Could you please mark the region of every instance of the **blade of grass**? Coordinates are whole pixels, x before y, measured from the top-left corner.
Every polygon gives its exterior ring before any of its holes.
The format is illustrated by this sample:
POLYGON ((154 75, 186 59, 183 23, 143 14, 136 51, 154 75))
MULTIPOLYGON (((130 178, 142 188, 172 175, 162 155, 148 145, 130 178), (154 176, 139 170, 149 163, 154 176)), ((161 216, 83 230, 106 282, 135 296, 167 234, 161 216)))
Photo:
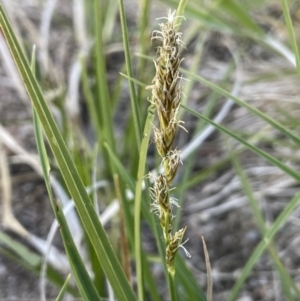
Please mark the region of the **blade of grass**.
MULTIPOLYGON (((33 107, 32 109, 34 126, 35 130, 35 134, 36 140, 37 145, 40 156, 42 159, 42 155, 46 155, 46 151, 45 148, 43 141, 43 136, 41 127, 38 118, 34 109, 33 107)), ((49 195, 50 200, 53 210, 54 208, 54 202, 53 200, 51 187, 49 175, 50 167, 47 158, 45 160, 41 160, 42 166, 42 170, 46 184, 47 191, 49 195), (46 175, 47 173, 47 177, 46 179, 46 175)), ((31 61, 31 69, 34 76, 36 71, 35 68, 35 44, 32 50, 31 61)), ((69 281, 66 281, 62 287, 61 291, 65 292, 66 289, 69 281)), ((45 300, 46 298, 44 294, 44 291, 41 291, 42 296, 42 300, 45 300)), ((60 293, 59 296, 61 295, 60 293)))
POLYGON ((87 105, 87 110, 88 108, 90 119, 91 117, 91 122, 95 131, 96 132, 98 137, 101 135, 100 128, 98 125, 98 121, 97 110, 95 104, 95 100, 89 84, 87 66, 86 59, 81 58, 81 71, 82 69, 81 76, 82 85, 85 101, 87 105))
MULTIPOLYGON (((189 292, 190 297, 195 301, 201 301, 206 299, 202 291, 198 285, 194 277, 185 264, 183 259, 179 255, 176 261, 176 269, 180 284, 183 286, 186 292, 189 292)), ((118 158, 114 155, 109 148, 108 151, 115 168, 118 172, 124 183, 128 183, 129 188, 131 191, 135 191, 135 185, 134 181, 122 164, 118 158)), ((153 214, 149 210, 149 208, 146 203, 147 202, 142 202, 142 213, 145 218, 150 226, 153 233, 157 233, 154 231, 161 229, 156 221, 152 222, 153 214), (154 227, 157 226, 157 229, 154 227)), ((162 248, 161 244, 162 242, 161 237, 162 233, 155 235, 158 242, 160 253, 162 253, 162 248)), ((149 269, 145 269, 146 265, 145 263, 142 263, 143 267, 144 267, 143 271, 147 275, 149 269)), ((133 237, 133 233, 131 236, 129 234, 129 238, 133 237)), ((152 300, 159 300, 158 296, 155 297, 158 298, 152 300)), ((154 290, 152 288, 151 292, 152 294, 154 290)), ((228 164, 229 159, 225 162, 228 164)), ((142 259, 145 260, 144 255, 142 259)), ((109 147, 106 145, 107 149, 109 147)))
POLYGON ((218 93, 231 99, 239 105, 246 108, 247 109, 252 113, 259 117, 281 132, 283 133, 292 140, 298 145, 300 145, 300 138, 295 134, 275 120, 244 101, 239 98, 234 96, 230 93, 220 87, 209 81, 200 76, 194 74, 186 70, 182 69, 181 70, 184 74, 188 75, 192 78, 209 87, 218 93))
MULTIPOLYGON (((103 12, 99 2, 100 1, 94 0, 94 16, 95 22, 94 26, 95 42, 96 73, 97 84, 96 88, 97 92, 97 98, 96 107, 98 115, 98 126, 100 127, 101 137, 98 137, 99 141, 99 145, 103 145, 104 142, 108 143, 111 149, 115 150, 115 145, 113 129, 112 118, 111 110, 110 97, 108 90, 108 85, 106 71, 106 59, 104 53, 104 49, 102 37, 103 12)), ((108 169, 112 172, 109 164, 109 160, 105 160, 108 169)), ((104 158, 107 159, 107 155, 104 151, 104 158)))
POLYGON ((71 274, 69 274, 66 279, 60 291, 58 296, 57 297, 55 301, 63 301, 64 296, 66 292, 66 287, 67 289, 71 276, 71 274))
POLYGON ((220 6, 226 10, 230 13, 231 17, 233 17, 239 22, 243 29, 245 29, 252 35, 254 33, 258 35, 263 35, 264 33, 260 26, 251 18, 247 11, 246 12, 242 5, 239 5, 239 3, 233 0, 222 0, 220 4, 220 6))
MULTIPOLYGON (((186 16, 196 21, 208 29, 217 30, 223 32, 232 33, 244 37, 248 37, 256 39, 261 39, 266 37, 262 29, 257 22, 256 23, 247 11, 247 6, 243 4, 242 6, 238 4, 238 1, 229 0, 223 0, 210 1, 205 4, 195 1, 194 2, 190 1, 186 7, 186 16), (223 13, 226 9, 230 15, 228 19, 228 15, 223 13), (240 26, 239 26, 232 20, 236 20, 240 26)), ((171 7, 177 7, 177 1, 175 0, 160 0, 171 7)))
POLYGON ((203 247, 204 251, 205 259, 207 274, 207 301, 213 301, 213 285, 211 267, 210 262, 209 255, 204 238, 202 235, 201 239, 202 238, 203 247))
POLYGON ((175 27, 178 27, 179 30, 180 27, 182 22, 182 18, 184 15, 185 10, 188 0, 181 0, 177 8, 176 12, 176 16, 180 17, 176 19, 175 22, 175 27))
MULTIPOLYGON (((144 55, 147 51, 150 39, 150 35, 147 29, 149 21, 150 0, 141 0, 143 1, 139 1, 139 7, 138 30, 138 42, 139 48, 138 52, 144 55)), ((147 66, 147 62, 140 57, 138 61, 138 66, 137 68, 139 76, 142 81, 147 81, 147 75, 144 71, 147 66)), ((137 88, 138 102, 142 102, 143 92, 142 87, 138 86, 137 88)))
MULTIPOLYGON (((196 7, 196 5, 189 3, 185 8, 185 15, 190 17, 198 21, 202 21, 203 24, 208 27, 216 29, 228 29, 228 31, 234 30, 234 28, 224 22, 213 15, 210 14, 203 6, 200 8, 196 7)), ((178 5, 176 0, 162 0, 160 1, 166 4, 170 7, 174 7, 174 9, 178 5)))
POLYGON ((222 132, 223 132, 232 137, 244 145, 249 149, 255 153, 268 161, 272 164, 276 166, 287 174, 288 174, 292 177, 298 181, 300 181, 300 177, 299 173, 290 167, 281 162, 277 159, 269 154, 260 149, 248 142, 241 138, 231 131, 224 127, 220 125, 215 123, 211 120, 203 115, 185 106, 181 106, 195 116, 203 119, 207 122, 211 124, 215 127, 222 132))
POLYGON ((153 119, 154 119, 155 105, 151 104, 148 109, 148 114, 144 128, 140 151, 139 161, 138 168, 137 181, 135 189, 135 195, 134 218, 134 230, 135 252, 136 265, 138 288, 138 300, 143 301, 144 299, 143 283, 142 274, 141 247, 140 217, 141 207, 142 184, 144 179, 145 174, 145 170, 147 155, 148 146, 151 132, 153 119))
MULTIPOLYGON (((267 231, 267 228, 264 220, 263 215, 258 205, 251 186, 248 180, 246 175, 243 171, 241 167, 237 157, 230 152, 231 159, 237 174, 241 182, 244 192, 247 197, 254 216, 257 224, 263 237, 267 231)), ((286 269, 281 261, 276 249, 275 245, 271 242, 269 246, 268 245, 268 250, 273 261, 274 266, 275 266, 282 281, 283 290, 286 296, 287 300, 294 300, 291 289, 292 289, 299 300, 300 296, 300 293, 294 282, 289 275, 286 269)))
MULTIPOLYGON (((105 144, 113 166, 116 171, 120 177, 121 180, 128 185, 132 193, 135 189, 135 184, 134 180, 122 164, 119 159, 112 151, 107 144, 105 144)), ((149 289, 149 292, 152 296, 152 300, 161 300, 157 291, 157 288, 154 283, 153 276, 150 269, 147 261, 146 254, 141 249, 142 255, 142 263, 145 280, 149 289)), ((131 209, 128 205, 127 201, 123 205, 124 210, 125 220, 127 220, 127 225, 128 237, 130 242, 133 247, 134 245, 134 226, 131 222, 133 219, 131 212, 132 207, 131 209)), ((153 231, 151 218, 151 214, 148 207, 146 202, 142 202, 141 205, 142 214, 146 219, 153 231)), ((125 197, 123 195, 122 200, 125 200, 125 197)))
MULTIPOLYGON (((182 205, 186 191, 186 187, 183 183, 187 182, 193 166, 196 156, 195 151, 193 151, 188 157, 185 161, 188 161, 184 165, 184 170, 183 175, 180 182, 183 184, 180 189, 178 195, 179 193, 178 202, 179 206, 183 206, 182 205)), ((204 113, 208 117, 210 117, 214 109, 218 99, 218 94, 215 92, 213 92, 209 99, 206 107, 204 113)), ((227 81, 233 70, 234 64, 230 64, 220 84, 221 86, 227 81)), ((194 130, 193 138, 202 131, 205 125, 205 121, 200 119, 195 131, 194 130)), ((178 211, 174 219, 174 226, 173 224, 174 229, 178 229, 179 223, 181 216, 182 211, 178 211)), ((190 91, 193 87, 189 84, 194 82, 190 80, 186 86, 188 90, 184 89, 183 95, 188 96, 184 99, 187 99, 190 91)), ((191 65, 195 66, 195 64, 197 69, 198 67, 200 62, 196 60, 195 63, 191 65)), ((192 67, 192 72, 196 72, 198 70, 192 67)), ((187 101, 180 102, 184 105, 186 105, 187 101)), ((200 49, 199 50, 194 53, 199 53, 200 49)), ((181 110, 182 114, 185 110, 181 110)), ((202 46, 202 40, 200 44, 202 46)))
MULTIPOLYGON (((121 24, 124 48, 125 57, 127 73, 130 77, 133 77, 133 74, 131 64, 130 52, 128 34, 124 7, 123 0, 119 0, 119 7, 121 24)), ((137 101, 135 89, 133 81, 129 81, 130 93, 131 106, 134 125, 136 142, 137 144, 137 149, 139 150, 141 142, 141 129, 140 120, 139 118, 140 114, 137 101)))
POLYGON ((103 35, 103 41, 105 41, 105 42, 110 40, 112 35, 113 35, 115 21, 118 9, 118 6, 117 1, 110 1, 108 2, 107 3, 107 8, 105 14, 105 19, 103 23, 103 28, 102 33, 103 31, 102 37, 103 35))
POLYGON ((87 301, 93 300, 97 300, 102 301, 88 273, 77 249, 69 229, 60 204, 56 203, 57 204, 52 204, 56 207, 54 209, 55 215, 60 226, 60 230, 65 249, 68 256, 69 262, 76 281, 76 283, 83 299, 87 301))
POLYGON ((299 78, 300 76, 300 59, 298 47, 292 22, 291 17, 289 13, 289 10, 287 0, 281 0, 282 7, 285 20, 286 24, 289 34, 290 43, 292 47, 295 56, 296 62, 296 66, 299 78))
MULTIPOLYGON (((63 212, 59 202, 55 202, 53 196, 50 181, 50 166, 48 160, 46 149, 44 143, 41 125, 37 115, 35 109, 33 109, 33 118, 35 131, 36 141, 42 167, 44 179, 51 204, 57 221, 60 226, 60 230, 65 248, 69 261, 71 268, 76 280, 76 283, 82 296, 84 300, 97 300, 101 301, 101 299, 88 273, 77 249, 70 231, 63 212)), ((34 59, 34 51, 33 53, 31 67, 31 68, 35 74, 34 59)), ((62 294, 59 294, 59 299, 61 299, 65 289, 67 281, 62 288, 62 294)))
MULTIPOLYGON (((204 32, 201 36, 199 35, 196 40, 196 45, 195 52, 191 66, 191 69, 190 69, 192 73, 197 73, 200 65, 202 56, 204 43, 208 36, 207 32, 204 32)), ((186 96, 182 98, 181 103, 185 105, 187 105, 188 99, 190 98, 190 94, 194 85, 195 81, 193 80, 189 80, 184 86, 183 95, 185 95, 186 96)), ((183 110, 179 110, 177 119, 180 120, 184 111, 183 110)))
POLYGON ((252 253, 252 254, 242 271, 231 291, 228 301, 235 301, 243 285, 248 277, 254 266, 257 261, 265 250, 269 245, 276 234, 285 223, 296 208, 300 202, 300 193, 297 193, 295 197, 289 202, 266 233, 261 241, 252 253))
MULTIPOLYGON (((42 256, 35 253, 31 250, 22 244, 12 239, 4 233, 0 231, 0 240, 1 244, 5 246, 6 250, 0 247, 0 252, 5 256, 16 262, 25 268, 31 271, 37 275, 39 275, 42 264, 42 256)), ((49 265, 47 272, 47 277, 48 281, 56 285, 61 288, 64 282, 64 280, 60 274, 49 265)), ((71 286, 68 286, 67 291, 75 297, 79 297, 78 290, 71 286)))
POLYGON ((183 258, 180 255, 176 260, 176 273, 178 280, 180 284, 184 289, 187 295, 191 301, 206 301, 206 298, 199 286, 193 275, 186 265, 183 258))
POLYGON ((134 294, 127 280, 116 255, 101 224, 95 211, 93 205, 86 192, 83 184, 73 163, 67 148, 39 87, 30 69, 27 61, 15 37, 8 20, 1 5, 0 6, 0 26, 13 56, 28 93, 42 125, 51 148, 55 156, 70 193, 75 202, 81 220, 88 234, 99 259, 108 278, 113 288, 117 298, 121 300, 135 300, 134 294))
POLYGON ((75 277, 77 285, 82 296, 84 300, 101 300, 99 296, 80 256, 72 237, 66 221, 61 207, 59 203, 54 201, 50 184, 49 171, 50 170, 46 152, 45 147, 43 141, 42 130, 39 124, 39 121, 35 111, 33 113, 37 144, 40 157, 45 180, 46 185, 49 196, 50 201, 57 220, 60 226, 60 230, 70 265, 75 277))
POLYGON ((132 192, 133 191, 135 190, 135 184, 134 180, 129 174, 119 159, 112 151, 109 147, 108 144, 104 144, 108 152, 113 165, 114 165, 115 170, 117 171, 119 175, 123 180, 123 182, 127 184, 132 192))
MULTIPOLYGON (((182 183, 177 186, 178 189, 182 189, 183 186, 186 189, 190 188, 196 185, 201 181, 202 181, 210 175, 215 172, 216 172, 221 169, 226 167, 229 164, 230 160, 230 156, 226 156, 215 163, 205 168, 193 176, 188 179, 186 183, 182 183)), ((257 133, 251 137, 251 139, 247 142, 256 143, 262 139, 266 134, 266 129, 263 129, 257 133)), ((243 152, 247 149, 246 146, 242 145, 235 150, 234 149, 233 154, 237 156, 243 152)))

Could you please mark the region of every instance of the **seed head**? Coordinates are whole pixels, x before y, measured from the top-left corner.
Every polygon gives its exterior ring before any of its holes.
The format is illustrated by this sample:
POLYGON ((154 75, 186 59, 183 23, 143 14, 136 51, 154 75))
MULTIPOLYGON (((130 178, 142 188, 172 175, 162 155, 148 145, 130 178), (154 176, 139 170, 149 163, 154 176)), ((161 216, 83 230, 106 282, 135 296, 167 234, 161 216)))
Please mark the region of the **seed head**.
POLYGON ((165 169, 167 181, 169 186, 170 186, 173 180, 176 175, 179 164, 182 163, 181 160, 180 156, 181 152, 176 149, 168 152, 167 156, 163 159, 163 161, 165 164, 165 169))
POLYGON ((178 231, 173 235, 171 235, 170 241, 166 249, 166 262, 169 272, 174 273, 175 271, 175 267, 174 263, 176 254, 178 249, 181 245, 184 234, 186 230, 186 226, 178 231))
POLYGON ((160 130, 159 139, 156 140, 160 145, 156 147, 163 158, 170 150, 174 140, 177 126, 177 115, 182 92, 182 88, 180 84, 179 66, 182 60, 179 54, 179 47, 184 45, 181 39, 181 33, 176 32, 175 27, 175 12, 169 12, 167 20, 168 22, 160 24, 160 31, 158 30, 154 31, 152 38, 161 41, 162 45, 157 48, 157 57, 155 62, 156 74, 152 82, 154 84, 146 88, 152 89, 152 101, 155 103, 158 115, 160 126, 160 130))
POLYGON ((179 71, 179 66, 182 61, 179 54, 179 47, 184 46, 181 37, 181 33, 177 32, 175 22, 176 18, 175 11, 173 13, 169 12, 166 23, 160 24, 160 29, 153 32, 152 39, 160 41, 162 45, 157 48, 157 57, 154 62, 156 73, 151 86, 146 87, 152 90, 152 97, 151 101, 156 107, 159 123, 159 127, 154 127, 154 140, 159 154, 162 158, 162 162, 164 166, 164 173, 157 176, 154 180, 154 185, 150 190, 150 194, 153 200, 151 207, 153 212, 158 215, 161 227, 162 227, 166 246, 166 264, 169 272, 174 276, 175 270, 174 264, 176 254, 179 247, 182 247, 182 240, 187 227, 177 231, 173 236, 172 231, 174 216, 172 212, 174 206, 179 207, 176 199, 170 197, 170 187, 177 172, 178 167, 181 162, 180 157, 180 151, 173 149, 173 144, 178 126, 183 128, 182 121, 178 121, 177 118, 182 92, 182 88, 180 84, 181 78, 179 71))

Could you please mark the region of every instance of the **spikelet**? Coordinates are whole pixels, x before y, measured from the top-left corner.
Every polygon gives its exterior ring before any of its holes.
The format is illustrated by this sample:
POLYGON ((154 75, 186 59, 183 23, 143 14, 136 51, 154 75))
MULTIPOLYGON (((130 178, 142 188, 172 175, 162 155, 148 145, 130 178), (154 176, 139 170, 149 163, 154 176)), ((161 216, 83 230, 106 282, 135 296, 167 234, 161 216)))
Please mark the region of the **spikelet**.
MULTIPOLYGON (((160 24, 160 31, 157 30, 153 32, 152 38, 160 41, 162 45, 157 48, 157 59, 154 61, 156 73, 151 85, 146 88, 152 90, 152 101, 155 105, 159 122, 159 128, 154 126, 154 139, 158 153, 161 157, 164 168, 164 173, 152 178, 154 182, 153 186, 150 190, 150 194, 153 200, 151 207, 153 212, 158 215, 161 227, 162 227, 166 246, 166 264, 169 272, 174 276, 175 272, 174 264, 177 251, 179 247, 182 247, 182 241, 186 227, 172 234, 173 212, 173 206, 179 207, 176 200, 170 197, 170 188, 180 163, 180 151, 173 149, 173 144, 178 126, 184 122, 176 120, 180 104, 182 89, 180 82, 181 78, 179 72, 179 67, 182 60, 179 53, 179 47, 184 46, 181 37, 181 33, 177 32, 175 27, 176 11, 173 12, 169 11, 166 23, 160 24)), ((190 256, 188 252, 185 249, 187 256, 190 256)))
POLYGON ((152 89, 152 100, 155 104, 160 126, 159 132, 155 129, 155 140, 157 145, 158 151, 163 159, 171 149, 174 140, 178 122, 177 117, 182 92, 182 88, 179 81, 180 77, 178 69, 182 60, 179 54, 179 47, 183 45, 181 38, 181 33, 176 32, 174 27, 175 15, 175 10, 173 13, 169 12, 168 17, 168 22, 160 24, 161 31, 154 31, 153 34, 152 39, 156 39, 162 42, 162 46, 157 47, 157 57, 155 62, 156 74, 153 80, 153 85, 146 88, 152 89))

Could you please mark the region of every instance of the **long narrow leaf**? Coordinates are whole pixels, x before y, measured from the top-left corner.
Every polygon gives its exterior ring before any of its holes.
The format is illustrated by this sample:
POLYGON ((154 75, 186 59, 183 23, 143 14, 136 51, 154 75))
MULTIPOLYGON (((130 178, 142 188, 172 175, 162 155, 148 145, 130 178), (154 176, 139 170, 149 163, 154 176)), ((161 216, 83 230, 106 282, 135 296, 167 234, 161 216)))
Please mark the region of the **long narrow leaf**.
POLYGON ((58 223, 59 223, 62 237, 66 252, 67 253, 70 265, 75 277, 77 285, 82 296, 86 301, 93 300, 101 300, 90 277, 80 256, 75 244, 62 210, 60 204, 55 203, 53 197, 50 183, 49 172, 50 171, 46 151, 43 140, 42 130, 37 116, 34 110, 33 114, 37 145, 40 157, 46 185, 52 207, 58 223))
POLYGON ((268 161, 282 170, 287 174, 288 174, 295 179, 300 182, 300 177, 299 173, 292 168, 286 165, 274 157, 253 145, 241 138, 237 135, 231 131, 224 127, 214 122, 208 118, 201 114, 196 112, 193 110, 185 106, 181 106, 195 116, 202 119, 211 124, 216 128, 221 131, 232 137, 244 145, 249 149, 255 153, 268 161))
MULTIPOLYGON (((119 4, 120 16, 122 30, 124 49, 126 64, 127 74, 131 77, 133 77, 133 74, 131 64, 130 52, 128 36, 125 14, 125 13, 123 0, 119 0, 119 4)), ((141 138, 141 129, 140 120, 139 115, 140 117, 136 95, 135 89, 133 81, 129 81, 130 93, 131 106, 134 125, 136 140, 138 150, 140 148, 141 138)))
POLYGON ((281 0, 283 12, 285 20, 289 34, 290 42, 295 56, 296 62, 296 66, 298 74, 299 78, 300 76, 300 58, 299 51, 292 22, 290 14, 289 15, 289 10, 287 0, 281 0))
POLYGON ((40 89, 31 71, 28 63, 18 43, 7 18, 1 4, 0 6, 0 26, 8 44, 31 100, 43 127, 45 133, 59 166, 70 193, 75 202, 80 217, 83 225, 91 241, 104 270, 108 278, 116 296, 120 300, 135 300, 135 296, 128 282, 117 257, 99 220, 92 203, 87 194, 85 188, 73 163, 70 155, 52 115, 47 105, 40 89))
POLYGON ((278 231, 285 223, 289 217, 293 212, 300 202, 300 193, 298 193, 288 204, 275 221, 274 223, 266 233, 264 237, 252 253, 250 258, 241 273, 231 292, 230 296, 228 301, 235 301, 237 296, 241 289, 244 283, 248 277, 254 266, 257 261, 270 243, 278 231))
MULTIPOLYGON (((244 191, 247 197, 254 216, 259 229, 263 236, 266 234, 267 228, 263 216, 263 214, 260 209, 257 201, 255 198, 254 193, 245 173, 244 172, 241 167, 237 157, 230 151, 231 158, 237 174, 238 175, 244 191)), ((293 280, 288 273, 288 272, 281 261, 276 249, 275 244, 271 242, 267 249, 268 249, 270 255, 273 261, 274 267, 276 268, 281 279, 283 290, 288 300, 292 300, 293 289, 299 300, 300 297, 300 293, 293 280)))
MULTIPOLYGON (((97 94, 96 107, 98 115, 98 126, 100 127, 101 137, 97 137, 101 146, 103 142, 108 143, 111 149, 115 150, 115 145, 112 119, 110 98, 106 73, 106 61, 104 53, 104 47, 102 37, 103 10, 100 6, 98 0, 94 0, 94 11, 95 25, 94 24, 95 43, 96 72, 97 86, 96 85, 97 94)), ((110 169, 109 160, 105 160, 108 169, 110 169)), ((106 154, 104 150, 104 155, 106 158, 106 154)))
MULTIPOLYGON (((35 131, 36 141, 42 167, 44 179, 51 204, 57 221, 60 226, 60 230, 65 248, 69 261, 72 271, 74 274, 78 288, 84 300, 88 301, 91 300, 101 300, 81 258, 73 239, 61 207, 59 203, 54 201, 53 195, 50 182, 50 167, 44 143, 41 125, 37 115, 34 108, 33 111, 33 116, 35 131)), ((58 297, 58 300, 61 300, 68 283, 68 278, 63 287, 61 292, 58 297)), ((35 53, 33 52, 31 67, 34 74, 35 70, 34 63, 35 62, 34 55, 35 53)))
POLYGON ((221 4, 222 8, 228 11, 242 26, 248 30, 251 35, 254 33, 259 35, 263 35, 263 31, 260 27, 249 15, 243 8, 242 4, 240 5, 239 6, 238 1, 230 0, 222 0, 220 4, 221 4))
MULTIPOLYGON (((130 190, 133 191, 135 190, 135 183, 134 181, 128 172, 124 167, 120 161, 112 151, 106 143, 105 145, 114 168, 119 175, 121 180, 128 185, 130 190)), ((149 267, 145 253, 141 250, 143 273, 147 284, 149 288, 149 292, 152 296, 152 300, 160 300, 157 290, 157 288, 154 283, 150 268, 149 267)), ((148 222, 151 227, 151 212, 149 212, 149 209, 145 202, 142 202, 141 206, 141 210, 143 215, 148 222)), ((129 239, 132 245, 134 245, 134 226, 130 223, 128 223, 128 228, 127 230, 129 234, 129 239)), ((131 212, 130 207, 129 210, 124 210, 124 214, 126 215, 128 211, 131 212)), ((131 220, 132 220, 132 216, 124 217, 131 220)), ((125 203, 124 206, 129 207, 125 203)), ((128 208, 123 208, 126 209, 128 208)))
POLYGON ((234 96, 230 93, 220 87, 198 75, 192 73, 184 69, 180 69, 184 74, 188 75, 192 78, 209 87, 220 94, 229 98, 236 102, 240 106, 244 107, 257 116, 264 120, 272 126, 277 129, 283 133, 288 137, 293 140, 296 144, 300 146, 300 138, 295 134, 275 120, 244 101, 239 98, 234 96))
POLYGON ((71 276, 71 274, 69 274, 66 279, 64 284, 61 289, 58 296, 57 297, 55 301, 63 301, 64 296, 66 292, 66 287, 67 289, 71 276))
POLYGON ((144 179, 145 173, 145 169, 147 154, 148 147, 150 136, 150 132, 151 132, 155 109, 155 105, 151 104, 148 109, 148 114, 145 125, 143 133, 143 137, 141 145, 139 161, 137 180, 135 192, 134 224, 135 246, 135 255, 137 268, 138 290, 138 295, 140 301, 144 300, 143 286, 142 275, 141 252, 141 246, 140 223, 141 202, 142 188, 142 184, 144 179))
POLYGON ((207 299, 206 298, 195 279, 190 270, 187 268, 183 258, 180 255, 176 260, 176 273, 178 280, 178 281, 183 287, 186 292, 187 295, 191 301, 204 301, 207 299))
MULTIPOLYGON (((27 247, 20 243, 14 240, 4 233, 0 231, 0 244, 6 248, 4 249, 0 247, 0 253, 21 265, 26 269, 38 275, 40 271, 42 264, 42 256, 34 252, 27 247)), ((47 279, 56 285, 60 288, 63 284, 65 280, 61 277, 60 273, 54 270, 50 265, 47 270, 47 279)), ((73 287, 68 286, 67 291, 75 297, 79 297, 78 290, 73 287)))

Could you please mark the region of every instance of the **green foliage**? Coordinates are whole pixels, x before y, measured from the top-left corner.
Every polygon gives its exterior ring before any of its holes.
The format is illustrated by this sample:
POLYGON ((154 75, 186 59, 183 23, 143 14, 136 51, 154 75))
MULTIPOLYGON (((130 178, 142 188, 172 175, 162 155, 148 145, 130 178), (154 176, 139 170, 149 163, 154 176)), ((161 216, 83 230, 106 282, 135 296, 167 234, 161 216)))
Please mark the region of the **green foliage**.
MULTIPOLYGON (((31 67, 1 4, 0 9, 0 27, 32 103, 37 146, 45 182, 55 217, 58 223, 72 275, 75 279, 76 288, 69 283, 70 276, 65 279, 55 267, 49 266, 46 275, 48 281, 56 285, 60 292, 56 300, 62 300, 66 292, 76 298, 80 295, 85 300, 100 300, 109 294, 104 280, 107 279, 117 300, 150 300, 159 301, 165 299, 152 272, 152 255, 143 248, 142 225, 149 228, 158 249, 157 263, 163 267, 165 278, 163 285, 169 288, 168 293, 172 301, 176 300, 205 301, 206 297, 196 278, 180 254, 175 262, 176 278, 171 280, 165 267, 165 251, 158 219, 150 212, 149 181, 146 176, 150 170, 147 160, 152 157, 148 151, 155 112, 154 104, 145 101, 150 96, 144 88, 150 85, 155 71, 148 58, 153 56, 154 48, 151 44, 150 8, 153 3, 149 0, 140 1, 137 20, 138 28, 128 28, 124 1, 89 1, 84 1, 86 21, 84 27, 88 36, 93 37, 94 44, 89 53, 78 58, 81 67, 80 80, 84 100, 95 138, 93 142, 88 139, 84 128, 78 120, 70 118, 63 104, 59 108, 61 115, 65 117, 63 127, 56 121, 35 76, 35 56, 33 55, 31 67), (50 175, 51 168, 58 168, 57 179, 75 204, 83 232, 84 242, 89 251, 91 270, 87 268, 76 242, 70 231, 71 226, 67 220, 60 202, 53 197, 50 175), (115 81, 110 83, 107 74, 107 45, 118 40, 124 51, 124 62, 115 81), (109 207, 114 199, 118 198, 119 218, 110 217, 111 227, 106 230, 99 219, 97 208, 99 198, 103 207, 109 207), (93 191, 93 198, 86 190, 86 186, 97 186, 97 179, 106 180, 108 184, 102 192, 93 191), (129 98, 125 105, 129 109, 123 112, 121 92, 123 84, 129 84, 129 98), (114 33, 114 24, 117 17, 120 21, 120 32, 114 33), (133 54, 133 41, 138 41, 138 57, 133 54), (120 126, 119 119, 125 119, 124 125, 120 126), (53 154, 46 150, 48 144, 53 154), (115 226, 119 222, 125 227, 115 226), (134 261, 134 272, 130 270, 134 261), (46 138, 46 147, 44 141, 43 132, 46 138), (133 277, 137 282, 132 284, 133 277)), ((297 121, 287 109, 281 114, 282 120, 278 120, 235 95, 228 87, 237 64, 228 64, 226 75, 219 83, 213 83, 198 74, 205 42, 213 31, 231 35, 249 43, 259 43, 284 58, 293 53, 297 72, 300 76, 300 62, 296 30, 293 26, 287 0, 281 0, 283 14, 292 50, 285 51, 272 42, 253 12, 269 1, 242 1, 235 0, 187 1, 163 0, 173 9, 178 9, 177 15, 186 17, 190 31, 186 30, 188 41, 196 41, 195 51, 191 54, 192 68, 180 70, 189 80, 184 89, 184 98, 179 115, 182 120, 187 120, 192 115, 197 120, 192 139, 202 134, 208 124, 241 145, 226 156, 216 161, 210 166, 191 175, 198 155, 192 152, 187 155, 182 176, 174 193, 183 209, 185 196, 190 188, 195 186, 232 164, 240 180, 262 238, 243 268, 239 278, 233 286, 227 300, 235 301, 255 265, 264 251, 268 251, 280 278, 282 290, 287 301, 298 300, 300 294, 295 282, 289 274, 278 254, 275 237, 278 232, 299 205, 300 199, 299 192, 290 200, 271 226, 267 227, 248 179, 239 160, 240 155, 249 150, 280 170, 286 175, 300 183, 300 175, 294 166, 263 149, 258 142, 266 141, 265 129, 248 137, 214 121, 213 117, 223 96, 231 99, 235 104, 266 123, 268 128, 279 133, 284 137, 270 142, 274 145, 290 143, 297 150, 300 145, 300 138, 296 131, 297 121), (206 95, 209 99, 203 114, 192 108, 188 100, 199 83, 209 89, 206 95)), ((0 231, 0 253, 19 263, 34 273, 40 273, 43 257, 0 231)), ((176 231, 179 227, 182 212, 175 217, 173 226, 176 231)), ((260 75, 254 80, 263 81, 268 75, 260 75)), ((243 50, 238 49, 239 56, 243 56, 243 50)), ((283 70, 278 76, 287 75, 283 70)), ((179 24, 183 18, 177 18, 179 24)))

